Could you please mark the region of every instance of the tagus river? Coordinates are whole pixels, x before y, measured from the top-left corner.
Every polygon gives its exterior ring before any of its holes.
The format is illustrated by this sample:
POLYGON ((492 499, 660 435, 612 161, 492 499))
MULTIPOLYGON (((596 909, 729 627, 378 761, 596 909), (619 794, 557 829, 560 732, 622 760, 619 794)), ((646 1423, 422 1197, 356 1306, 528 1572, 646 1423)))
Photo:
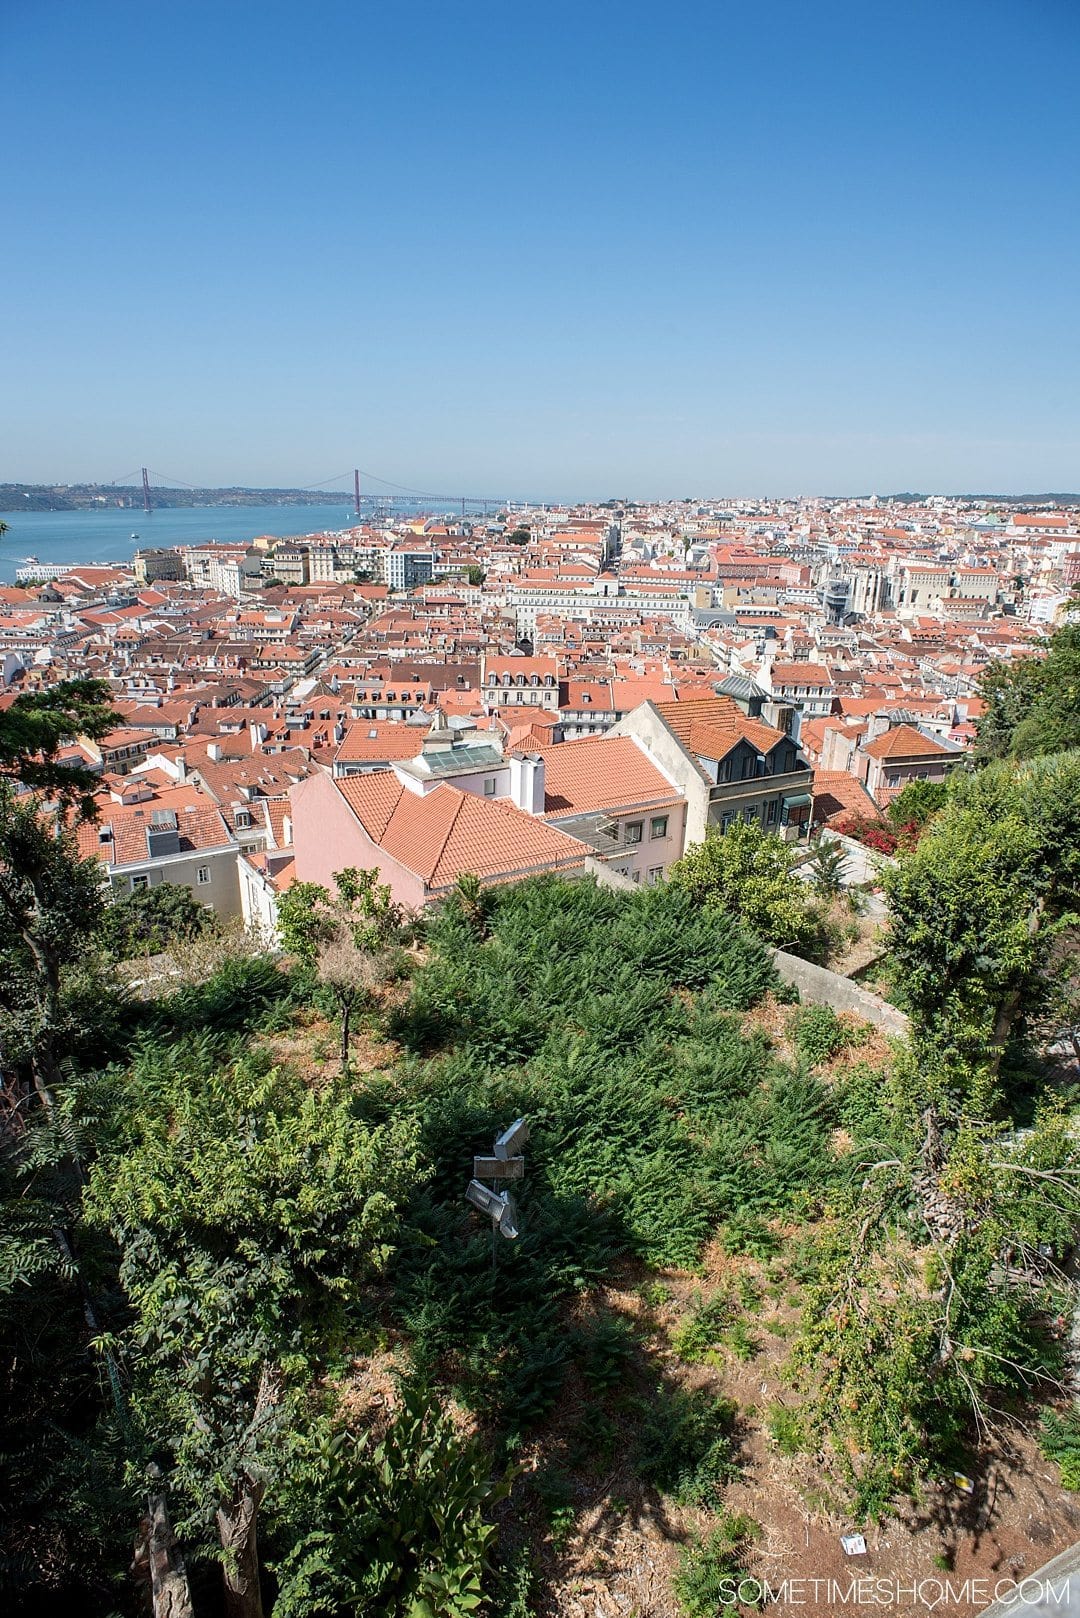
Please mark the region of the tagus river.
POLYGON ((122 509, 60 512, 0 512, 0 519, 9 525, 0 545, 0 582, 13 582, 16 571, 30 556, 44 564, 76 564, 128 562, 139 547, 205 543, 211 539, 239 544, 266 533, 279 537, 347 528, 356 522, 351 504, 342 499, 331 504, 159 509, 147 514, 141 510, 122 509))

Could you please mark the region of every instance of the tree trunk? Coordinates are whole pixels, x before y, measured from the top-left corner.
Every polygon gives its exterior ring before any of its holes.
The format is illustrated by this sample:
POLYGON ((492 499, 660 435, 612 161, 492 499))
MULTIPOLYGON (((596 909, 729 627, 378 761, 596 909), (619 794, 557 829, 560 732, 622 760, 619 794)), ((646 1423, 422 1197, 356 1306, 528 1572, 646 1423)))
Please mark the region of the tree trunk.
POLYGON ((148 1564, 154 1618, 194 1618, 194 1610, 183 1559, 176 1547, 164 1491, 156 1486, 155 1476, 155 1491, 149 1496, 144 1545, 137 1560, 141 1562, 143 1554, 148 1564))
POLYGON ((351 999, 342 1002, 341 1011, 341 1062, 343 1070, 347 1069, 349 1061, 349 1053, 351 1010, 351 999))
POLYGON ((238 1482, 235 1501, 229 1511, 219 1507, 216 1514, 219 1534, 226 1557, 224 1571, 225 1593, 225 1611, 228 1618, 264 1618, 259 1576, 257 1538, 257 1512, 264 1490, 262 1483, 246 1475, 238 1482))
POLYGON ((43 912, 35 884, 33 907, 20 930, 23 941, 33 960, 38 980, 40 1012, 40 1027, 31 1052, 31 1067, 35 1088, 48 1116, 53 1114, 53 1091, 59 1079, 59 1068, 55 1055, 54 1044, 60 986, 60 969, 55 950, 49 947, 43 936, 43 912))

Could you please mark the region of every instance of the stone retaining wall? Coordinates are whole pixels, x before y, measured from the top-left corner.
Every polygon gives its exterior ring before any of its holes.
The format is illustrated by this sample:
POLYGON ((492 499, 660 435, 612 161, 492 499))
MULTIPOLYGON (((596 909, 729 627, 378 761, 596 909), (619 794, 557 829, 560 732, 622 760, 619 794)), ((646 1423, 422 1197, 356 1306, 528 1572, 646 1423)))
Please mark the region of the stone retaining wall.
POLYGON ((908 1036, 910 1024, 907 1015, 892 1005, 848 978, 783 951, 774 949, 770 951, 779 974, 783 981, 797 988, 803 1001, 829 1005, 834 1010, 852 1012, 890 1036, 904 1038, 908 1036))

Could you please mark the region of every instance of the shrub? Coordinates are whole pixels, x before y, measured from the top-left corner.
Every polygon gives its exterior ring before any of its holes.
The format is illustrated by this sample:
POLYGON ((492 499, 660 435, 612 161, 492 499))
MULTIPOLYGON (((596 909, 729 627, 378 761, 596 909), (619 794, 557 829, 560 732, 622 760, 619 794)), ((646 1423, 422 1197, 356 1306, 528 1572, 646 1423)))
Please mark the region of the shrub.
POLYGON ((731 1400, 714 1397, 704 1390, 689 1391, 661 1384, 654 1401, 642 1408, 636 1465, 640 1478, 683 1506, 709 1507, 715 1505, 720 1490, 739 1475, 733 1435, 737 1405, 731 1400))
POLYGON ((760 1605, 760 1591, 755 1580, 746 1581, 745 1564, 751 1547, 760 1534, 760 1527, 747 1516, 723 1513, 717 1527, 704 1539, 697 1539, 682 1553, 673 1586, 676 1599, 685 1618, 736 1618, 740 1607, 760 1605))
POLYGON ((1039 1436, 1040 1449, 1045 1457, 1059 1465, 1062 1487, 1071 1490, 1080 1490, 1080 1410, 1073 1408, 1063 1414, 1050 1409, 1044 1415, 1039 1436))
POLYGON ((751 1360, 757 1354, 760 1344, 745 1319, 741 1317, 730 1326, 725 1336, 725 1343, 738 1360, 745 1362, 751 1360))
POLYGON ((493 1484, 485 1455, 476 1440, 461 1439, 447 1415, 420 1389, 407 1389, 384 1438, 374 1449, 350 1431, 320 1432, 298 1448, 282 1513, 287 1548, 275 1568, 280 1588, 273 1610, 283 1618, 300 1618, 314 1612, 344 1612, 394 1618, 425 1612, 436 1618, 463 1618, 482 1604, 485 1567, 495 1530, 484 1514, 507 1490, 507 1479, 493 1484))
POLYGON ((769 1404, 766 1415, 766 1426, 772 1440, 782 1455, 792 1456, 803 1451, 807 1444, 807 1436, 801 1419, 797 1411, 779 1402, 769 1404))
POLYGON ((735 1309, 731 1296, 725 1292, 717 1292, 707 1299, 696 1296, 692 1302, 690 1312, 672 1333, 672 1346, 675 1353, 688 1364, 705 1361, 719 1349, 726 1330, 732 1325, 735 1309))
POLYGON ((855 1041, 853 1031, 841 1020, 829 1005, 810 1005, 800 1009, 795 1018, 794 1039, 797 1047, 813 1066, 825 1063, 855 1041))
POLYGON ((572 1339, 572 1349, 581 1366, 582 1374, 587 1384, 596 1392, 604 1392, 614 1387, 624 1378, 627 1364, 634 1347, 633 1333, 628 1321, 606 1314, 601 1316, 588 1327, 575 1333, 572 1339))
POLYGON ((722 1232, 722 1242, 725 1251, 732 1255, 743 1255, 759 1260, 766 1260, 778 1252, 781 1245, 780 1239, 759 1216, 746 1212, 736 1212, 726 1222, 722 1232))

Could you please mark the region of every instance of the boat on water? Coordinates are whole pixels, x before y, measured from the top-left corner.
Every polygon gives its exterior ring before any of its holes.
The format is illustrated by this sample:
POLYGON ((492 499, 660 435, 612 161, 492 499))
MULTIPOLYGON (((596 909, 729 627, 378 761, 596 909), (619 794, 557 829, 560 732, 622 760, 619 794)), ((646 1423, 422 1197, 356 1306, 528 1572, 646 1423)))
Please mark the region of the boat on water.
POLYGON ((24 564, 32 564, 38 562, 39 558, 35 555, 28 555, 21 559, 24 564))
POLYGON ((138 540, 140 536, 138 533, 133 531, 129 537, 133 540, 138 540))

